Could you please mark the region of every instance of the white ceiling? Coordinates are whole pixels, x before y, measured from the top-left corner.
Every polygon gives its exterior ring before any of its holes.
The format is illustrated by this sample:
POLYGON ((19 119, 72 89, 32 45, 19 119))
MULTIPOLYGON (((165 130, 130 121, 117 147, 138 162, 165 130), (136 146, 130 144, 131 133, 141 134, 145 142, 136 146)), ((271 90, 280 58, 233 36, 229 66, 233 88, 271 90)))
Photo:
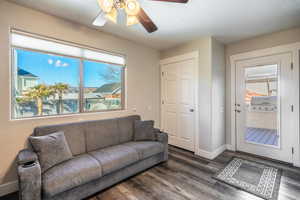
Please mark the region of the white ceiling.
MULTIPOLYGON (((300 26, 300 0, 190 0, 188 4, 167 3, 163 2, 147 0, 139 0, 144 9, 157 25, 159 29, 156 33, 148 34, 140 24, 130 27, 120 24, 109 23, 98 29, 127 39, 136 41, 158 49, 166 49, 184 42, 196 39, 202 36, 213 36, 221 42, 228 43, 259 35, 298 26, 300 26)), ((86 25, 91 26, 93 19, 97 16, 99 9, 96 0, 9 0, 53 15, 68 19, 86 25)))

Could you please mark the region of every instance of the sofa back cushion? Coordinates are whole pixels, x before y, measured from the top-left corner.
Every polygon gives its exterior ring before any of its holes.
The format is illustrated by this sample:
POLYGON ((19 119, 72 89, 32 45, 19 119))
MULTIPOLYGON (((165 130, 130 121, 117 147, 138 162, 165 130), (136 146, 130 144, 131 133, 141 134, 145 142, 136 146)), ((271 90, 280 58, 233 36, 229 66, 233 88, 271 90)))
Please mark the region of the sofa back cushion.
POLYGON ((35 136, 42 136, 61 131, 65 133, 65 137, 69 145, 71 151, 73 155, 78 155, 86 152, 86 145, 85 141, 84 128, 85 124, 84 122, 80 122, 78 123, 74 123, 55 125, 43 126, 35 128, 34 133, 35 136))
POLYGON ((130 116, 118 118, 102 120, 94 121, 87 122, 85 127, 86 141, 87 152, 89 152, 107 147, 112 146, 123 143, 133 140, 133 129, 135 120, 141 118, 135 115, 134 116, 130 116))
POLYGON ((65 133, 65 136, 70 148, 73 155, 77 155, 92 151, 103 148, 131 141, 133 140, 134 126, 134 121, 140 120, 140 116, 136 115, 131 116, 101 120, 79 122, 66 124, 54 125, 38 127, 34 129, 34 135, 39 136, 47 135, 56 132, 61 131, 65 133))
POLYGON ((118 124, 120 131, 120 143, 125 143, 133 140, 134 134, 134 122, 141 119, 140 116, 136 115, 131 116, 126 117, 118 118, 118 124))
POLYGON ((108 120, 93 121, 87 122, 85 128, 86 140, 86 144, 87 152, 103 148, 110 146, 119 144, 119 131, 117 121, 117 119, 106 119, 108 120))

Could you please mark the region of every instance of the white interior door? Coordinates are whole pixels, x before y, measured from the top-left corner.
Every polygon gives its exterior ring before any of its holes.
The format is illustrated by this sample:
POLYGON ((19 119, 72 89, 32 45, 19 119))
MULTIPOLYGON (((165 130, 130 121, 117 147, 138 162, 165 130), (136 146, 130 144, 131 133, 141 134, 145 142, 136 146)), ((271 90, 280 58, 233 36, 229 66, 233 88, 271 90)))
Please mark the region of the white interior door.
POLYGON ((293 78, 291 65, 292 61, 292 56, 290 53, 274 55, 239 61, 236 64, 236 122, 237 144, 237 150, 288 162, 292 163, 292 153, 293 135, 296 130, 295 125, 292 120, 293 116, 293 95, 297 93, 293 89, 293 78))
POLYGON ((196 86, 196 70, 197 64, 196 59, 187 59, 185 60, 181 60, 174 62, 166 63, 161 66, 162 72, 162 128, 165 132, 169 134, 169 144, 177 146, 191 151, 195 151, 195 121, 196 105, 195 107, 196 100, 196 96, 195 92, 196 86))

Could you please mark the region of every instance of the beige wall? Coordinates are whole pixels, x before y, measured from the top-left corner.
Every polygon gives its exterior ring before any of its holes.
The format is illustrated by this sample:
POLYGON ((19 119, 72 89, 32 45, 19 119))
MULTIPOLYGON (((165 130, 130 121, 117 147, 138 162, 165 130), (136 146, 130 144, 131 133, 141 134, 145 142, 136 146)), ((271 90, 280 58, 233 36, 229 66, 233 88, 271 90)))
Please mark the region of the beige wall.
POLYGON ((33 128, 39 125, 61 123, 66 122, 95 119, 106 118, 132 114, 136 107, 136 114, 141 114, 143 119, 154 119, 159 127, 159 109, 160 101, 159 92, 160 88, 159 83, 159 52, 153 49, 119 38, 67 21, 4 1, 0 1, 0 97, 1 97, 0 110, 0 184, 6 183, 10 181, 16 180, 15 166, 14 161, 19 150, 21 150, 26 144, 27 137, 32 133, 33 128), (127 55, 128 72, 127 75, 127 100, 128 110, 120 112, 97 113, 55 118, 49 118, 18 121, 10 121, 9 116, 10 99, 9 98, 9 72, 10 66, 9 51, 9 28, 12 27, 39 34, 95 47, 110 51, 119 52, 127 55))
POLYGON ((196 40, 162 51, 161 56, 162 59, 175 56, 180 55, 194 51, 199 51, 199 123, 200 128, 199 133, 199 152, 211 152, 225 143, 225 115, 224 111, 221 113, 225 105, 225 68, 224 45, 217 41, 211 37, 203 37, 196 40))
POLYGON ((225 46, 221 43, 214 39, 212 39, 212 104, 212 121, 211 119, 212 127, 212 151, 216 150, 226 143, 225 135, 225 46))
POLYGON ((210 151, 211 145, 210 147, 211 135, 211 128, 210 124, 211 122, 211 86, 212 82, 211 75, 211 37, 203 37, 193 41, 162 51, 161 52, 161 59, 172 57, 195 51, 199 51, 199 82, 200 80, 199 89, 199 108, 200 112, 199 113, 200 122, 199 141, 199 148, 206 151, 210 151))
POLYGON ((230 56, 235 54, 247 52, 255 50, 268 48, 277 46, 291 43, 300 42, 300 26, 299 28, 295 28, 270 34, 260 36, 234 43, 226 45, 225 49, 226 61, 226 141, 229 145, 231 142, 231 136, 230 138, 231 128, 230 108, 231 102, 231 93, 230 82, 231 76, 230 56))

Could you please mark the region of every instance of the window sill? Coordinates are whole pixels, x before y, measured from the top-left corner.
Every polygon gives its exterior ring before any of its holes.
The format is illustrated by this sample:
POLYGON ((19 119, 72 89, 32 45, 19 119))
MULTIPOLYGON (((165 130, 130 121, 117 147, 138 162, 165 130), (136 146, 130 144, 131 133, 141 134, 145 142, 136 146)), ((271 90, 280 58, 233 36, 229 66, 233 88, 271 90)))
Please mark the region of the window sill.
POLYGON ((76 117, 78 121, 79 120, 83 120, 79 117, 87 116, 91 116, 99 114, 103 115, 107 114, 111 114, 122 113, 130 112, 130 110, 126 109, 120 109, 118 110, 111 110, 103 111, 87 112, 81 113, 67 114, 61 115, 43 116, 35 117, 21 118, 15 119, 11 118, 10 120, 11 122, 18 121, 35 120, 46 120, 50 119, 67 118, 72 118, 76 117))

